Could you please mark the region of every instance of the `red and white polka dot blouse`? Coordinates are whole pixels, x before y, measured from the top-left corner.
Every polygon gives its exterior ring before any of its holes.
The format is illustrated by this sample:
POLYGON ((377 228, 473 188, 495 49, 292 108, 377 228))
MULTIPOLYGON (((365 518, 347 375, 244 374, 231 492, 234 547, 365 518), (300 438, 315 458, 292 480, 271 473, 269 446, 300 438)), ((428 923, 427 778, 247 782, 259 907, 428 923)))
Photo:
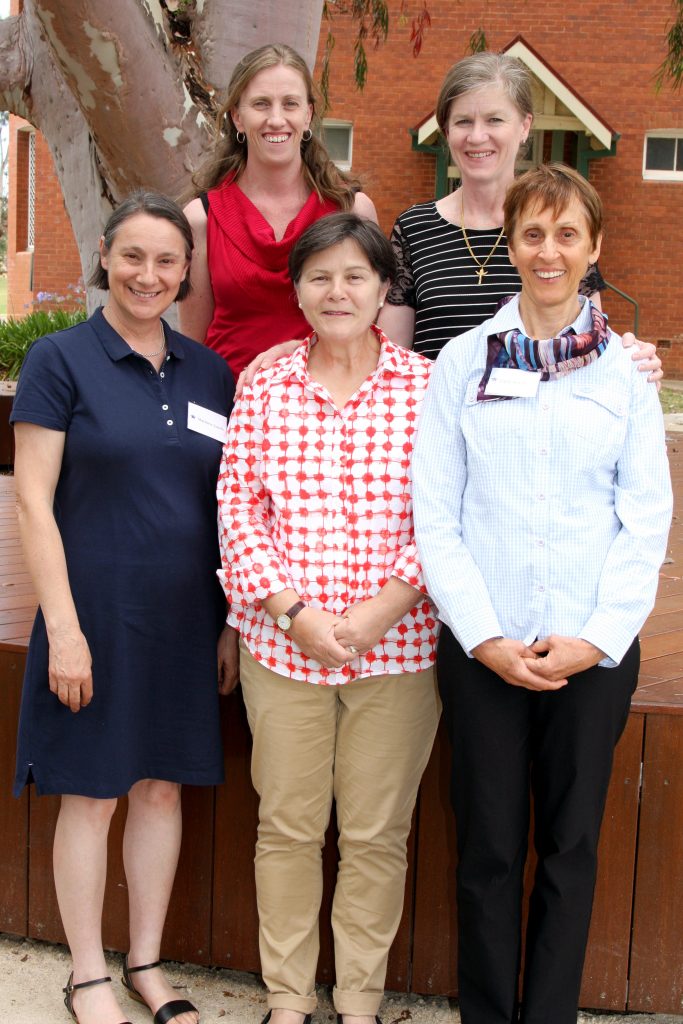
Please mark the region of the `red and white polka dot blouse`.
POLYGON ((435 611, 426 594, 414 539, 410 490, 410 462, 420 409, 433 364, 425 358, 396 346, 377 330, 381 345, 378 366, 340 411, 324 387, 311 379, 306 369, 311 340, 258 376, 235 405, 230 421, 218 483, 219 531, 223 568, 218 573, 231 606, 228 622, 238 628, 251 654, 276 673, 313 683, 339 684, 364 676, 425 670, 434 662, 437 627, 435 611), (260 601, 291 586, 306 603, 336 614, 377 593, 392 574, 425 594, 375 648, 339 669, 329 669, 303 654, 288 635, 279 630, 260 601))

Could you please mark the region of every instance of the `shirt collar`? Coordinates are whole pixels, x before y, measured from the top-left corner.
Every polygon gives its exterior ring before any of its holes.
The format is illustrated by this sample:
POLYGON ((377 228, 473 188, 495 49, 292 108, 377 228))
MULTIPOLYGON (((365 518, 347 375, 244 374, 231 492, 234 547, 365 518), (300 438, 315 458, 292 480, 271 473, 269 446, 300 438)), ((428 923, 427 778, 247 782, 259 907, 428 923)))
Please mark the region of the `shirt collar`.
MULTIPOLYGON (((411 364, 412 353, 390 341, 380 328, 373 324, 370 328, 380 341, 380 351, 377 365, 372 375, 374 381, 396 373, 401 376, 410 377, 414 375, 414 368, 411 364)), ((306 338, 304 343, 298 347, 291 356, 282 360, 282 364, 270 380, 283 382, 289 379, 296 379, 305 384, 312 383, 307 368, 310 350, 317 340, 314 331, 306 338)))
MULTIPOLYGON (((491 319, 484 324, 487 336, 502 333, 515 329, 524 330, 519 308, 520 294, 515 294, 513 298, 498 310, 491 319)), ((592 304, 587 297, 579 295, 580 309, 578 316, 572 324, 566 326, 571 326, 577 334, 592 329, 592 304)))
MULTIPOLYGON (((125 341, 104 317, 102 307, 99 307, 90 319, 90 323, 94 331, 111 360, 117 362, 127 357, 138 358, 125 341)), ((162 319, 162 323, 167 345, 167 353, 179 359, 184 359, 184 352, 176 334, 172 331, 167 323, 162 319)))

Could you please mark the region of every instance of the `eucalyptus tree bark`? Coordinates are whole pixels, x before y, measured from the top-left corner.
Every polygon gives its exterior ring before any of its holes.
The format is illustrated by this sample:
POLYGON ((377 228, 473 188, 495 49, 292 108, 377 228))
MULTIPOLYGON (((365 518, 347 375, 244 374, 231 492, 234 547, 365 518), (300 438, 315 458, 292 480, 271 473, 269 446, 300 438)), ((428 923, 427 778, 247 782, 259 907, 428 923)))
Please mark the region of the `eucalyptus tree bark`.
POLYGON ((24 0, 22 14, 0 21, 0 106, 26 119, 43 133, 51 150, 80 253, 85 278, 89 275, 102 226, 115 204, 135 187, 151 187, 179 196, 212 140, 211 114, 237 60, 250 49, 274 40, 291 44, 312 65, 315 60, 323 0, 35 0, 24 0))

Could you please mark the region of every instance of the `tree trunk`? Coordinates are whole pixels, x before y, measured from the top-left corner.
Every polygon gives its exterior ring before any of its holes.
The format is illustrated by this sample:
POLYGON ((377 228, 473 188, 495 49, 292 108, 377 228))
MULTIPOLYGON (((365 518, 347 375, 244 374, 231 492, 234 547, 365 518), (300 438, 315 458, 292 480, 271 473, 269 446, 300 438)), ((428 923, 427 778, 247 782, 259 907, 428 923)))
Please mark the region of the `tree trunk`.
MULTIPOLYGON (((0 21, 0 106, 25 118, 43 134, 51 150, 79 250, 85 280, 92 270, 103 225, 114 205, 135 187, 154 187, 175 197, 181 193, 212 140, 212 128, 207 112, 215 92, 225 88, 235 62, 248 50, 271 41, 289 42, 312 65, 315 59, 323 0, 194 0, 186 7, 169 0, 26 0, 21 15, 0 21)), ((90 308, 100 297, 89 293, 90 308)))

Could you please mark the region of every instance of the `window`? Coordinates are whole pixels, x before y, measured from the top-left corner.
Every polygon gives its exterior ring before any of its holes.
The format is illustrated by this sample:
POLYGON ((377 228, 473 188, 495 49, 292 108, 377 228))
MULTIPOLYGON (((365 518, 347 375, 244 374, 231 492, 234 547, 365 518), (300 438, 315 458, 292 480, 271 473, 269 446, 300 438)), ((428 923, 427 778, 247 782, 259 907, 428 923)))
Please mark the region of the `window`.
POLYGON ((647 180, 683 181, 683 131, 672 130, 650 131, 645 138, 643 165, 643 177, 647 180))
POLYGON ((325 145, 332 160, 340 170, 346 171, 350 170, 352 162, 353 123, 326 119, 323 122, 323 138, 325 145))

